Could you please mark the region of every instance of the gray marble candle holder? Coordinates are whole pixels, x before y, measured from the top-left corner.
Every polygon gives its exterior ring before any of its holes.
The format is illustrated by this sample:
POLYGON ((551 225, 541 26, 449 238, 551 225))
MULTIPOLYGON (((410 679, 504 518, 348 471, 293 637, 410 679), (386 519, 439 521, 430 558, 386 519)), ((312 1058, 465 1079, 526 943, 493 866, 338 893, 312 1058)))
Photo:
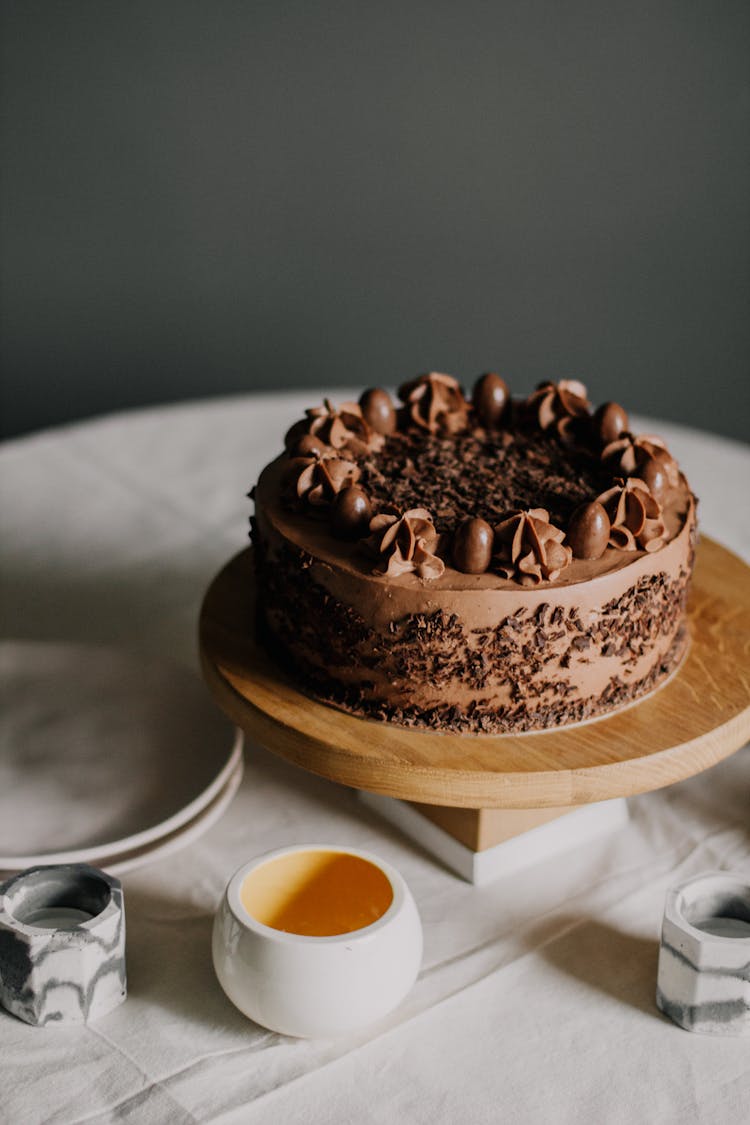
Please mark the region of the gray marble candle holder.
POLYGON ((660 950, 656 1001, 659 1008, 676 1023, 687 1030, 724 1035, 750 1035, 750 883, 725 872, 699 876, 671 890, 666 899, 660 950))
POLYGON ((126 997, 125 922, 121 881, 85 864, 32 867, 0 886, 0 1003, 10 1012, 31 1025, 75 1023, 97 1019, 113 1009, 126 997))

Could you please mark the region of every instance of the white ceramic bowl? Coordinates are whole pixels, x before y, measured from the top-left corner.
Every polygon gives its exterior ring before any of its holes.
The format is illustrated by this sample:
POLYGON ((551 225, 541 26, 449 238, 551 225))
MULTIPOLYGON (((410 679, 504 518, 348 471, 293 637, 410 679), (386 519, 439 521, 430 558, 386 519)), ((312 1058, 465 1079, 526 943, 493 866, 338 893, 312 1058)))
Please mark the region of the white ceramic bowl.
POLYGON ((213 962, 220 984, 231 1001, 248 1017, 271 1030, 298 1037, 325 1037, 345 1034, 375 1021, 396 1007, 411 989, 420 968, 422 953, 422 929, 415 902, 400 873, 379 858, 359 849, 328 845, 301 845, 273 851, 242 866, 230 880, 215 917, 213 933, 213 962), (344 932, 310 934, 276 928, 293 916, 277 913, 282 900, 307 903, 318 918, 331 916, 329 929, 338 927, 351 904, 350 924, 368 916, 376 920, 344 932), (356 876, 346 892, 324 873, 302 877, 299 872, 313 861, 331 869, 346 868, 356 876), (374 885, 372 893, 361 888, 374 885), (296 891, 288 889, 296 881, 296 891))

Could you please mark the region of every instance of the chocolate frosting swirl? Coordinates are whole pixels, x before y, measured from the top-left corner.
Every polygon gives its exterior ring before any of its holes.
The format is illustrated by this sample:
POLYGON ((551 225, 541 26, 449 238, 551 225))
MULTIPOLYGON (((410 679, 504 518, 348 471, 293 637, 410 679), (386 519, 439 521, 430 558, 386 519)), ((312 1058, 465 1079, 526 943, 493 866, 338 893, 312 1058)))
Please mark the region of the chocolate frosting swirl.
POLYGON ((466 429, 468 424, 468 404, 456 379, 446 374, 431 372, 406 383, 399 388, 398 394, 404 404, 410 421, 417 426, 432 433, 442 430, 452 434, 466 429))
POLYGON ((653 435, 635 435, 627 431, 616 440, 606 445, 601 454, 602 460, 616 465, 624 476, 640 476, 647 462, 655 462, 661 469, 670 487, 676 487, 679 479, 679 471, 677 463, 668 450, 663 440, 653 435))
POLYGON ((529 509, 514 512, 494 528, 495 542, 494 569, 506 578, 514 578, 524 585, 536 585, 545 580, 554 581, 572 560, 572 548, 563 545, 565 533, 550 523, 548 510, 542 509, 529 509))
POLYGON ((597 497, 597 501, 605 508, 610 519, 609 547, 628 551, 640 549, 653 553, 664 545, 666 532, 661 506, 653 495, 645 482, 634 476, 627 479, 617 478, 613 487, 597 497))
POLYGON ((360 479, 361 471, 357 464, 335 454, 318 457, 301 457, 290 459, 287 477, 287 485, 293 499, 305 502, 315 507, 323 507, 331 504, 340 491, 354 484, 360 479))
POLYGON ((589 418, 590 408, 586 387, 578 380, 562 380, 557 383, 544 382, 528 397, 524 405, 524 412, 534 417, 542 430, 556 429, 559 437, 565 441, 572 441, 575 436, 576 425, 581 420, 589 418))
POLYGON ((368 549, 380 557, 372 573, 394 577, 406 573, 415 572, 419 578, 427 580, 439 578, 445 571, 444 562, 434 553, 439 538, 429 511, 417 507, 402 514, 384 512, 377 515, 370 521, 370 536, 366 542, 368 549))
POLYGON ((334 449, 347 451, 356 455, 379 451, 383 447, 385 439, 383 435, 374 431, 364 418, 359 403, 344 402, 337 409, 329 399, 325 399, 323 405, 306 410, 306 419, 304 424, 306 431, 334 449))

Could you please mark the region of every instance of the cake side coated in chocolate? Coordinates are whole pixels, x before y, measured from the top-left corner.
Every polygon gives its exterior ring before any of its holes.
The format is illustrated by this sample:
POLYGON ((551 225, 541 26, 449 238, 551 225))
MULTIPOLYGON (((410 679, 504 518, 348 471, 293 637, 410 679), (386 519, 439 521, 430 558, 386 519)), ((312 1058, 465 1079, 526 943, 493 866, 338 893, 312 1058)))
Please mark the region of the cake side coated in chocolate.
POLYGON ((546 384, 521 404, 487 392, 480 380, 471 406, 451 377, 430 375, 404 386, 398 411, 376 392, 378 431, 352 403, 338 411, 329 403, 287 434, 288 451, 265 469, 255 490, 256 515, 253 524, 263 633, 270 647, 305 691, 353 713, 407 725, 479 733, 514 732, 552 727, 604 714, 653 690, 676 668, 686 648, 685 607, 695 540, 695 501, 663 443, 612 430, 628 421, 620 407, 592 413, 581 384, 546 384))

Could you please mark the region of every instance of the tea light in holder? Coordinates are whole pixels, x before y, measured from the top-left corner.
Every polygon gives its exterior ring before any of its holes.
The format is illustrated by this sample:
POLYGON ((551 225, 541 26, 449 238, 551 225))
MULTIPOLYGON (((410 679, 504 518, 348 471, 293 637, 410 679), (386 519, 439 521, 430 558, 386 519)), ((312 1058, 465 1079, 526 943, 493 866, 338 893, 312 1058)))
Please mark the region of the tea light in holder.
POLYGON ((724 1035, 750 1035, 750 882, 727 873, 704 874, 672 889, 666 897, 658 970, 657 1006, 676 1023, 687 1030, 724 1035))
POLYGON ((78 1023, 102 1017, 125 999, 126 990, 124 905, 120 880, 84 863, 34 867, 14 877, 0 887, 0 1003, 10 1012, 32 1025, 78 1023))
POLYGON ((230 1000, 248 1017, 271 1030, 297 1037, 338 1036, 358 1029, 386 1015, 402 1001, 417 978, 422 956, 422 928, 414 900, 403 878, 393 867, 367 852, 347 847, 311 845, 284 848, 243 865, 230 880, 214 920, 213 959, 218 980, 230 1000))

